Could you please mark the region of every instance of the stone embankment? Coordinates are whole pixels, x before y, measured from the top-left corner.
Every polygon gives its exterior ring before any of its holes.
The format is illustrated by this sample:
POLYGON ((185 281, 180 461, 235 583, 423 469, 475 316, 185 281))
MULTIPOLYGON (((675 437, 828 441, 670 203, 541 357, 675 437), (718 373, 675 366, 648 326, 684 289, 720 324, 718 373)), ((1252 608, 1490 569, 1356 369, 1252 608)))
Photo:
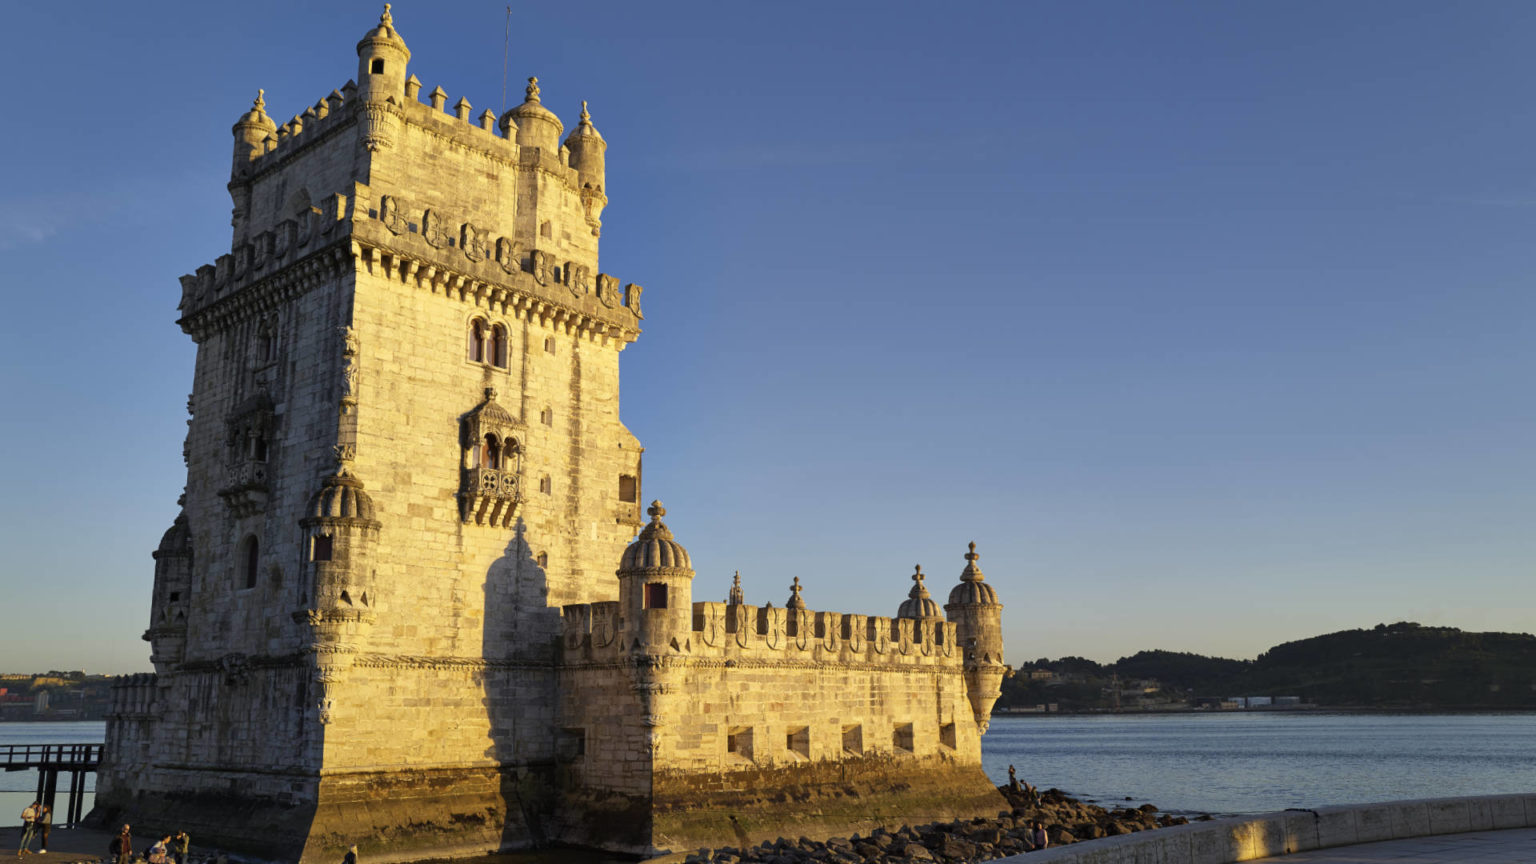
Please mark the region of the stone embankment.
POLYGON ((998 789, 1015 809, 996 818, 907 826, 890 833, 881 828, 865 836, 814 841, 807 838, 779 840, 748 848, 702 849, 685 857, 686 864, 804 864, 830 862, 837 864, 970 864, 1034 850, 1029 836, 1036 821, 1043 825, 1052 846, 1185 824, 1188 819, 1160 814, 1150 803, 1134 809, 1120 808, 1110 810, 1076 800, 1053 788, 1030 798, 1005 786, 998 789))

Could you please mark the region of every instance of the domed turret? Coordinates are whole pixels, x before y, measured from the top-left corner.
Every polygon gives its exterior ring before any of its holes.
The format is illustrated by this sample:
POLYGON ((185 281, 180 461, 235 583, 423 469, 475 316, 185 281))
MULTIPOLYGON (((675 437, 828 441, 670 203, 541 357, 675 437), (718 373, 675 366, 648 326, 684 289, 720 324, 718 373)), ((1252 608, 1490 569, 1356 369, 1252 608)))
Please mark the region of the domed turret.
POLYGON ((565 145, 570 151, 571 166, 577 170, 583 206, 587 220, 596 233, 601 224, 600 216, 608 200, 605 193, 605 159, 606 143, 592 124, 586 101, 583 100, 579 123, 566 140, 565 145))
POLYGON ((151 643, 151 660, 157 672, 163 674, 172 670, 184 660, 193 553, 192 538, 187 516, 184 509, 164 534, 153 556, 155 565, 150 624, 142 638, 151 643))
POLYGON ((379 25, 364 36, 357 46, 359 61, 357 80, 355 113, 359 120, 359 141, 370 152, 386 149, 393 144, 395 131, 400 119, 407 78, 407 65, 410 55, 404 41, 394 29, 389 3, 385 6, 379 25))
POLYGON ((987 584, 977 562, 976 544, 972 542, 965 557, 967 564, 960 577, 960 583, 951 592, 945 611, 948 620, 956 624, 956 639, 963 650, 967 692, 980 731, 984 734, 988 726, 992 707, 1000 695, 1000 684, 1007 670, 1003 662, 1003 645, 1001 629, 1001 611, 1003 607, 991 585, 987 584))
POLYGON ((403 101, 410 52, 393 25, 390 4, 386 3, 378 25, 367 33, 357 45, 359 61, 357 80, 359 98, 368 101, 387 101, 392 98, 398 104, 403 101))
POLYGON ((255 158, 266 151, 265 139, 276 134, 276 125, 265 112, 264 90, 259 90, 251 110, 244 114, 231 129, 234 139, 233 173, 238 174, 255 158))
POLYGON ((790 597, 785 604, 786 609, 803 611, 807 608, 804 600, 801 595, 802 587, 797 575, 793 580, 790 597))
POLYGON ((667 511, 660 501, 653 501, 647 512, 652 519, 623 553, 617 573, 620 583, 620 608, 625 619, 624 626, 648 646, 665 646, 669 640, 686 639, 692 622, 691 584, 694 574, 688 553, 661 520, 667 511))
POLYGON ((530 77, 525 92, 525 102, 510 110, 503 118, 503 129, 511 129, 506 120, 509 116, 516 128, 516 143, 521 146, 539 147, 553 155, 558 152, 563 125, 557 116, 542 106, 537 77, 530 77))
POLYGON ((918 564, 911 578, 914 583, 907 600, 901 603, 896 617, 915 619, 942 618, 943 616, 938 604, 932 599, 924 583, 925 575, 918 564))
POLYGON ((381 525, 375 516, 374 504, 360 480, 343 468, 323 480, 310 499, 301 523, 306 541, 304 561, 315 590, 308 606, 319 611, 354 611, 361 615, 373 606, 371 556, 381 525))

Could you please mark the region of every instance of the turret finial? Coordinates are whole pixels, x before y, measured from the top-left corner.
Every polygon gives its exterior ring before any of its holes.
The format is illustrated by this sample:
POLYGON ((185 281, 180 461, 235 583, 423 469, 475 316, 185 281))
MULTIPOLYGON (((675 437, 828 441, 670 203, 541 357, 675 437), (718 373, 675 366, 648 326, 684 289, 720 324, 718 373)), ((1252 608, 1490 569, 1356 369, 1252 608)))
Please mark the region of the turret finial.
POLYGON ((253 109, 259 112, 264 112, 265 103, 264 98, 264 89, 258 89, 258 95, 253 103, 253 109))
POLYGON ((915 565, 915 572, 911 577, 914 582, 922 583, 925 577, 921 570, 921 565, 915 565))
POLYGON ((801 610, 805 609, 805 603, 801 596, 802 587, 798 576, 794 576, 792 584, 792 592, 790 597, 786 604, 786 608, 801 610))
POLYGON ((735 573, 732 586, 729 593, 727 602, 732 605, 743 605, 744 601, 744 595, 742 590, 739 569, 735 573))
POLYGON ((969 551, 964 556, 967 563, 960 577, 963 582, 979 582, 984 580, 984 576, 977 563, 980 556, 976 551, 976 544, 973 540, 969 545, 969 551))
POLYGON ((582 109, 580 115, 580 121, 589 123, 591 118, 588 109, 588 104, 587 100, 582 100, 582 109))
POLYGON ((540 95, 540 89, 538 85, 538 79, 535 75, 528 78, 528 85, 525 91, 526 95, 526 101, 536 103, 540 102, 539 93, 540 95))
POLYGON ((492 401, 496 398, 497 392, 496 387, 486 387, 484 390, 484 395, 488 401, 492 401))
POLYGON ((653 500, 650 506, 647 510, 648 515, 652 516, 652 522, 659 522, 661 517, 666 514, 666 509, 660 500, 653 500))
POLYGON ((382 12, 380 20, 381 25, 388 27, 392 27, 391 3, 385 3, 383 12, 382 12))

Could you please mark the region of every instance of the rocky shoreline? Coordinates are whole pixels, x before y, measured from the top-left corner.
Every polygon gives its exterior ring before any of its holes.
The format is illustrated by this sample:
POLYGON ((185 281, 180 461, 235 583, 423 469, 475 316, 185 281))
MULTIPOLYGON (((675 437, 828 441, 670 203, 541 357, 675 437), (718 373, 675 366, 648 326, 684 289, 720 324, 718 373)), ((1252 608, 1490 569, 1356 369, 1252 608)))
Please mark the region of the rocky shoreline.
POLYGON ((1034 796, 1005 786, 998 788, 1014 809, 995 818, 901 827, 892 833, 880 828, 868 835, 822 841, 784 839, 748 848, 702 849, 685 857, 686 864, 808 864, 812 862, 835 862, 839 864, 910 864, 924 861, 939 864, 967 864, 986 861, 1034 850, 1028 836, 1036 821, 1043 825, 1051 847, 1187 823, 1185 816, 1158 815, 1158 809, 1149 803, 1138 808, 1107 809, 1074 799, 1054 788, 1034 796))

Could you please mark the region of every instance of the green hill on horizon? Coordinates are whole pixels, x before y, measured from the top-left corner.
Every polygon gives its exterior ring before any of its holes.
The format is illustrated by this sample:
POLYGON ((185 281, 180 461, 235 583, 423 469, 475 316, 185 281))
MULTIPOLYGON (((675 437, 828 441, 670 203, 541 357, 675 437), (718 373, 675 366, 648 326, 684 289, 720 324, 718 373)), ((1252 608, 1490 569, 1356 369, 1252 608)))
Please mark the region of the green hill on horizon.
POLYGON ((1520 633, 1479 633, 1401 622, 1326 634, 1274 646, 1251 661, 1148 649, 1106 665, 1078 657, 1034 661, 1004 682, 1000 708, 1056 703, 1063 710, 1088 710, 1114 707, 1116 689, 1123 707, 1189 702, 1202 697, 1251 696, 1297 696, 1303 702, 1328 707, 1423 709, 1536 709, 1536 636, 1520 633), (1149 693, 1143 682, 1154 681, 1160 688, 1149 693), (1049 669, 1051 678, 1034 673, 1049 669))

